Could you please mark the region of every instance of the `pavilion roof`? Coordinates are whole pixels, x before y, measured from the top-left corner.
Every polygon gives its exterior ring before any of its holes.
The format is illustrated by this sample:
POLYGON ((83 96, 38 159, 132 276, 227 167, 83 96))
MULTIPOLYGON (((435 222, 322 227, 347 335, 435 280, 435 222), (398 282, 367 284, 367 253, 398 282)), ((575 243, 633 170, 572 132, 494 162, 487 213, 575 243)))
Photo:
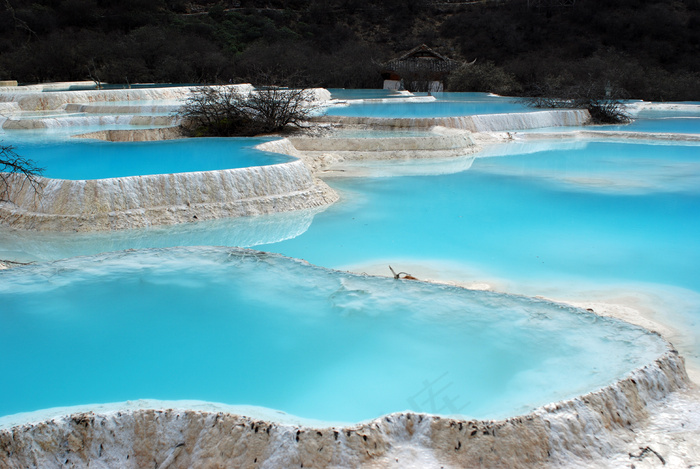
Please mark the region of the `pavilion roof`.
POLYGON ((460 63, 446 57, 430 48, 426 44, 422 44, 407 52, 398 58, 391 60, 385 64, 386 67, 397 72, 426 70, 435 71, 443 71, 448 72, 458 67, 460 63))

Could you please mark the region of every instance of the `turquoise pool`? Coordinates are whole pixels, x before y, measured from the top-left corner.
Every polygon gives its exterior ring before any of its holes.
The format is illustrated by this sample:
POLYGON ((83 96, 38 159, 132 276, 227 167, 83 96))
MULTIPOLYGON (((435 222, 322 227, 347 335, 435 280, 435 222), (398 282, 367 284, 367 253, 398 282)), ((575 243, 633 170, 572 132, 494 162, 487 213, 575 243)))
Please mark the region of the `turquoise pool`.
POLYGON ((606 127, 600 127, 604 130, 611 130, 645 132, 676 133, 685 133, 696 134, 700 133, 700 116, 674 117, 647 117, 641 116, 629 124, 625 125, 606 127))
POLYGON ((461 264, 465 272, 476 271, 487 278, 508 279, 540 285, 591 280, 608 284, 642 282, 682 287, 700 294, 700 146, 578 142, 575 147, 563 142, 548 142, 533 146, 502 146, 507 155, 475 159, 469 170, 447 175, 333 180, 332 185, 343 194, 343 200, 317 216, 307 232, 298 237, 276 244, 259 247, 335 268, 356 267, 400 259, 415 264, 461 264))
MULTIPOLYGON (((0 415, 51 406, 143 398, 208 400, 265 406, 312 419, 354 421, 404 409, 498 418, 609 383, 659 347, 644 331, 546 302, 513 296, 382 279, 377 281, 311 266, 275 256, 246 256, 215 248, 197 247, 102 255, 0 272, 0 295, 5 298, 0 331, 7 354, 24 345, 26 360, 2 364, 4 375, 22 376, 16 387, 6 388, 0 415), (451 385, 466 391, 444 395, 459 406, 427 407, 422 398, 431 386, 451 385), (91 378, 83 382, 68 381, 68 368, 91 378), (115 386, 110 369, 129 377, 115 386), (239 386, 241 376, 267 387, 239 386), (41 387, 47 380, 59 384, 48 394, 41 387), (253 311, 259 312, 260 324, 247 322, 253 311), (363 388, 372 389, 376 399, 366 399, 363 388), (242 363, 239 374, 232 373, 231 363, 242 363), (291 389, 287 396, 273 393, 279 388, 291 389), (127 350, 123 361, 114 350, 127 350), (337 394, 344 386, 353 392, 337 394)), ((377 177, 329 179, 342 201, 323 210, 100 234, 0 233, 0 259, 44 261, 132 248, 211 245, 248 246, 306 260, 319 266, 389 275, 389 265, 420 277, 489 285, 495 290, 568 299, 603 299, 650 308, 670 319, 689 341, 676 344, 692 366, 700 363, 700 144, 556 140, 495 145, 476 158, 445 173, 443 161, 395 162, 366 165, 377 177), (418 175, 378 177, 411 172, 412 167, 418 175)))
POLYGON ((0 389, 0 416, 51 407, 146 398, 166 400, 192 399, 264 407, 304 418, 330 422, 357 422, 404 410, 490 419, 525 413, 540 405, 574 396, 602 386, 663 354, 667 346, 658 336, 615 320, 602 319, 587 312, 528 298, 385 278, 372 278, 331 271, 275 255, 222 248, 197 247, 113 253, 92 258, 80 258, 0 272, 0 300, 3 305, 0 352, 20 358, 0 362, 0 374, 10 378, 0 389))
MULTIPOLYGON (((632 116, 633 120, 629 124, 613 125, 588 126, 576 128, 579 130, 596 130, 630 132, 671 133, 700 134, 700 111, 693 109, 691 110, 643 110, 637 114, 632 116)), ((561 132, 561 128, 547 129, 557 132, 561 132)), ((536 129, 535 132, 540 132, 546 129, 536 129)), ((688 103, 696 106, 698 103, 688 103)), ((569 128, 569 130, 574 130, 574 128, 569 128)))
MULTIPOLYGON (((448 280, 486 282, 498 289, 534 295, 551 294, 561 298, 587 290, 659 291, 664 300, 692 333, 700 339, 700 216, 700 146, 660 144, 581 141, 552 141, 498 146, 474 160, 470 169, 447 175, 332 179, 328 181, 341 193, 342 201, 320 212, 256 217, 242 221, 219 222, 209 230, 206 224, 102 234, 6 234, 0 242, 0 257, 25 260, 56 259, 117 249, 205 244, 250 246, 303 259, 327 267, 367 271, 378 265, 378 273, 389 275, 388 264, 430 267, 435 275, 448 280), (275 236, 264 236, 264 229, 251 228, 269 226, 275 236)), ((691 361, 700 355, 695 347, 683 350, 691 361)), ((389 172, 398 168, 385 165, 379 168, 389 172)))
POLYGON ((401 118, 448 117, 481 114, 496 114, 514 112, 530 112, 540 110, 526 106, 523 100, 516 98, 501 97, 484 93, 434 93, 435 101, 423 102, 358 102, 347 105, 330 107, 325 110, 325 114, 330 115, 361 117, 401 118))
MULTIPOLYGON (((700 288, 695 262, 698 258, 698 221, 700 177, 699 146, 639 143, 551 141, 532 144, 509 144, 491 149, 489 158, 477 158, 469 170, 447 175, 392 178, 336 179, 329 182, 345 196, 341 202, 316 215, 309 230, 281 244, 269 245, 265 248, 333 268, 383 258, 411 257, 458 261, 498 267, 499 274, 543 272, 556 276, 569 271, 596 277, 596 271, 622 278, 631 276, 641 280, 641 272, 657 272, 646 279, 700 288), (672 255, 679 244, 690 257, 672 255), (638 262, 611 262, 610 257, 638 262), (551 271, 552 262, 561 268, 551 271)), ((127 246, 130 238, 148 239, 148 232, 158 233, 159 240, 172 231, 169 245, 198 244, 198 236, 178 235, 180 228, 172 227, 145 231, 89 235, 27 234, 21 248, 29 253, 55 247, 52 254, 38 256, 41 260, 80 255, 93 238, 91 253, 109 250, 112 239, 123 239, 121 246, 127 246), (75 236, 84 238, 77 246, 64 240, 75 236), (32 248, 31 237, 43 240, 32 248)), ((245 222, 265 224, 283 215, 248 218, 245 222)), ((212 235, 206 239, 208 244, 230 244, 224 239, 212 235)), ((8 250, 13 237, 5 237, 2 246, 8 250)), ((255 236, 243 246, 254 246, 255 236)), ((284 218, 307 217, 290 213, 284 218)), ((138 247, 149 247, 148 240, 138 247)))
POLYGON ((24 157, 35 161, 38 166, 45 168, 43 175, 50 178, 76 180, 101 179, 130 176, 217 170, 276 164, 292 160, 287 156, 254 150, 253 146, 271 139, 237 138, 202 138, 174 140, 162 142, 108 142, 79 140, 38 143, 26 141, 17 144, 15 151, 24 157))

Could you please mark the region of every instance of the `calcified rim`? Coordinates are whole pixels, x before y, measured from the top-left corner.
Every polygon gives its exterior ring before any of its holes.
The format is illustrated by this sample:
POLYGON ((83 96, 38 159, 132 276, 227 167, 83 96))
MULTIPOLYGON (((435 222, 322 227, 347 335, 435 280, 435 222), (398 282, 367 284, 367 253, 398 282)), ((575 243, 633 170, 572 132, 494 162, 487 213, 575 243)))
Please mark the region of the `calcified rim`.
POLYGON ((19 229, 43 231, 104 231, 186 223, 195 220, 206 220, 283 212, 318 207, 335 202, 339 196, 324 183, 314 178, 302 161, 294 157, 289 161, 271 165, 196 172, 134 176, 107 179, 71 180, 37 178, 43 197, 37 197, 33 186, 26 184, 21 176, 12 175, 10 202, 0 202, 1 225, 19 229), (198 192, 192 187, 212 187, 210 192, 198 192), (262 186, 265 181, 275 181, 275 185, 262 186), (267 189, 258 190, 256 184, 267 189))
MULTIPOLYGON (((35 466, 46 460, 55 467, 61 461, 87 465, 93 459, 108 458, 112 465, 129 465, 134 467, 157 464, 163 468, 175 464, 180 467, 216 462, 241 466, 253 466, 263 461, 276 460, 286 466, 317 467, 337 466, 352 467, 378 459, 390 464, 402 444, 409 444, 427 451, 442 463, 463 466, 540 467, 544 464, 556 464, 571 457, 592 458, 610 454, 612 441, 620 433, 628 433, 648 416, 648 404, 665 399, 671 392, 687 387, 689 381, 682 358, 668 343, 666 352, 651 363, 632 371, 625 377, 608 386, 575 398, 543 406, 528 414, 503 420, 467 420, 414 413, 394 413, 370 421, 348 426, 331 426, 282 423, 221 411, 168 408, 155 408, 80 412, 35 423, 19 423, 0 430, 0 462, 3 467, 35 466)), ((434 119, 425 119, 428 126, 435 125, 434 119)))
POLYGON ((367 125, 379 128, 394 128, 398 129, 413 128, 427 128, 438 126, 468 130, 474 132, 490 132, 523 130, 532 128, 555 127, 563 127, 575 125, 584 125, 590 123, 590 113, 584 109, 555 110, 535 110, 528 112, 514 113, 484 114, 438 117, 403 117, 399 118, 387 117, 339 116, 324 115, 311 118, 315 122, 348 125, 367 125), (506 129, 501 123, 505 118, 510 123, 506 129), (544 119, 546 124, 532 120, 534 119, 544 119))
POLYGON ((144 465, 138 461, 165 461, 175 453, 185 462, 180 467, 204 462, 215 447, 219 462, 248 467, 266 459, 282 457, 291 465, 309 467, 325 467, 334 461, 342 462, 344 467, 355 467, 369 461, 388 457, 404 443, 432 453, 439 461, 470 467, 479 464, 488 466, 535 467, 576 457, 586 459, 603 457, 610 452, 611 441, 620 433, 630 432, 648 416, 647 406, 686 386, 688 382, 682 358, 671 348, 652 363, 635 370, 614 384, 575 398, 543 406, 528 414, 501 420, 469 420, 408 412, 394 413, 366 422, 346 426, 296 425, 222 411, 197 410, 165 405, 148 408, 77 412, 35 423, 27 423, 0 430, 0 461, 10 467, 22 467, 31 461, 56 460, 87 464, 91 460, 104 457, 122 464, 131 454, 137 467, 144 465))
MULTIPOLYGON (((30 422, 42 412, 4 417, 0 421, 0 467, 55 465, 56 460, 87 466, 92 461, 104 458, 112 464, 140 467, 158 462, 160 468, 177 461, 177 467, 214 463, 249 467, 266 460, 281 460, 284 466, 323 467, 331 466, 356 467, 369 462, 393 457, 398 448, 407 445, 427 452, 441 463, 465 467, 477 466, 538 467, 576 458, 590 459, 610 455, 612 443, 647 419, 649 405, 667 397, 671 392, 685 388, 689 383, 683 359, 667 342, 667 351, 653 362, 634 370, 610 385, 574 398, 542 406, 527 414, 502 420, 465 419, 410 412, 393 413, 368 421, 350 425, 334 425, 322 422, 302 421, 271 410, 249 407, 235 408, 191 401, 169 402, 148 401, 53 410, 54 419, 47 416, 51 410, 43 412, 46 420, 30 422)), ((232 251, 242 251, 284 258, 280 255, 236 248, 232 251)))
POLYGON ((513 133, 514 137, 527 140, 537 140, 552 139, 556 140, 569 139, 604 140, 614 140, 624 142, 630 140, 638 140, 644 143, 655 143, 661 145, 666 145, 670 142, 677 144, 700 142, 700 135, 687 133, 619 131, 598 130, 571 130, 573 131, 555 132, 530 132, 526 133, 522 132, 513 133))

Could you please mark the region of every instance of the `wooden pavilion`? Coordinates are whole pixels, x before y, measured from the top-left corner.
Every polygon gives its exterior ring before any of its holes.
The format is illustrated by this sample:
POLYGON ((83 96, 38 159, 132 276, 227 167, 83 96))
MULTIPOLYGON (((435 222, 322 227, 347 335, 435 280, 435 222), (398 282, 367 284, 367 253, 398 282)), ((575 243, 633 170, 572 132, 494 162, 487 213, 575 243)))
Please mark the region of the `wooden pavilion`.
POLYGON ((445 80, 449 73, 460 66, 460 62, 448 58, 431 49, 426 44, 421 44, 403 55, 384 64, 382 74, 385 89, 407 89, 411 91, 443 91, 445 80))

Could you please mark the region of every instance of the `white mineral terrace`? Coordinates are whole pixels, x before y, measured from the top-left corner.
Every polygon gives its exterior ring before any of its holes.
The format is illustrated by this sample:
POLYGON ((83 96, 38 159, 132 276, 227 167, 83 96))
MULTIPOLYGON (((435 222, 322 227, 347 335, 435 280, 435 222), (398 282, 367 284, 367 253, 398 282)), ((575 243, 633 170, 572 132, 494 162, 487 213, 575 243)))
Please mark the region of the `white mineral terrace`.
MULTIPOLYGON (((334 202, 338 197, 331 188, 311 174, 323 171, 325 175, 333 171, 333 166, 346 161, 409 158, 443 158, 473 154, 477 149, 469 133, 445 129, 427 137, 377 138, 329 138, 297 137, 260 144, 257 149, 290 155, 301 160, 276 165, 204 172, 129 177, 81 181, 39 178, 40 194, 20 176, 13 176, 8 201, 0 204, 1 223, 15 228, 49 231, 91 231, 125 229, 147 226, 183 223, 198 220, 243 216, 310 208, 334 202)), ((79 136, 116 141, 137 141, 179 137, 176 128, 143 130, 106 130, 79 136)))
POLYGON ((165 103, 159 104, 138 104, 134 103, 124 104, 105 105, 101 104, 89 104, 71 103, 64 106, 65 112, 74 112, 100 114, 131 114, 154 113, 175 113, 180 107, 181 103, 176 101, 170 104, 165 103))
MULTIPOLYGON (((337 201, 337 195, 324 183, 313 176, 303 162, 296 161, 270 166, 232 169, 227 170, 80 181, 38 178, 39 193, 22 176, 12 175, 9 179, 8 199, 0 203, 0 223, 20 229, 55 231, 93 231, 126 229, 147 226, 176 224, 200 220, 246 216, 311 208, 337 201)), ((78 110, 87 103, 116 101, 148 101, 184 99, 192 92, 192 87, 172 87, 158 89, 65 91, 46 93, 36 90, 0 94, 0 105, 20 109, 20 114, 28 109, 49 109, 78 110)), ((23 118, 6 118, 2 128, 10 130, 119 124, 153 126, 172 126, 178 122, 176 116, 126 115, 69 115, 62 116, 23 118)), ((144 131, 120 130, 100 131, 86 137, 113 140, 148 140, 179 137, 177 130, 170 128, 144 131)), ((320 102, 327 101, 331 96, 326 90, 314 89, 314 99, 320 102)), ((252 85, 225 85, 243 92, 252 92, 252 85)), ((99 112, 110 106, 99 106, 99 112)))
POLYGON ((75 115, 77 116, 55 117, 50 117, 34 119, 20 119, 8 118, 2 126, 4 129, 13 130, 23 130, 49 128, 103 125, 162 126, 171 126, 177 124, 177 119, 172 116, 130 115, 112 115, 92 116, 75 115))
POLYGON ((668 398, 669 393, 687 388, 687 380, 682 361, 675 351, 669 351, 654 362, 607 387, 574 399, 545 406, 529 414, 499 421, 464 420, 412 413, 395 413, 370 421, 344 427, 300 425, 282 422, 270 415, 256 415, 256 410, 213 406, 209 411, 202 403, 174 402, 127 403, 103 410, 60 409, 65 415, 43 420, 19 423, 11 418, 0 419, 0 462, 6 468, 70 466, 74 467, 175 468, 198 467, 303 467, 308 468, 349 467, 499 467, 520 468, 580 466, 615 456, 619 447, 633 443, 640 422, 647 421, 652 408, 668 398))
MULTIPOLYGON (((273 166, 208 172, 145 176, 83 181, 39 179, 39 193, 20 176, 11 177, 7 202, 0 202, 0 224, 22 229, 53 231, 100 231, 182 223, 197 220, 244 216, 309 208, 335 202, 338 195, 312 173, 339 174, 337 165, 346 161, 391 159, 446 158, 468 155, 478 150, 469 131, 475 128, 486 130, 523 129, 561 125, 581 125, 591 119, 586 111, 575 110, 431 119, 381 119, 383 127, 431 126, 434 135, 422 137, 364 138, 329 138, 299 137, 261 145, 260 150, 289 154, 304 161, 273 166)), ((19 129, 120 123, 134 125, 174 125, 176 118, 170 116, 123 115, 119 116, 87 116, 28 119, 7 119, 4 129, 19 129)), ((128 92, 131 99, 142 99, 147 92, 152 99, 157 91, 163 99, 190 92, 190 88, 167 88, 161 90, 136 90, 137 96, 131 96, 134 90, 59 92, 45 104, 41 99, 47 93, 27 93, 2 97, 33 106, 39 101, 45 107, 88 99, 123 99, 128 92)), ((177 137, 175 130, 112 130, 90 133, 88 137, 112 140, 146 140, 177 137)), ((317 101, 329 98, 320 90, 316 90, 317 101)))
POLYGON ((32 185, 23 183, 23 176, 12 175, 16 183, 11 185, 10 202, 0 203, 0 215, 3 224, 22 229, 61 231, 91 231, 125 229, 147 226, 183 223, 200 220, 245 216, 310 208, 334 202, 338 197, 325 183, 314 178, 301 160, 274 165, 203 172, 140 176, 78 181, 39 178, 40 196, 36 193, 32 185))
POLYGON ((547 110, 534 112, 462 116, 454 117, 413 118, 390 118, 335 116, 324 116, 316 118, 316 121, 347 125, 364 125, 376 128, 392 128, 396 129, 409 128, 428 128, 439 126, 465 130, 473 132, 486 132, 511 131, 551 127, 570 126, 580 126, 589 123, 590 115, 587 110, 547 110))
MULTIPOLYGON (((87 104, 101 102, 148 100, 185 100, 191 93, 192 87, 179 87, 136 89, 101 90, 63 91, 46 92, 34 90, 25 91, 20 87, 8 92, 0 91, 0 102, 17 103, 20 109, 25 111, 48 110, 55 110, 63 108, 66 104, 77 103, 87 104)), ((253 89, 252 85, 245 84, 241 85, 227 85, 242 92, 249 92, 253 89)))
MULTIPOLYGON (((172 113, 178 109, 172 102, 184 102, 192 93, 193 87, 179 87, 136 89, 65 91, 44 92, 40 90, 23 91, 21 86, 17 88, 0 89, 0 126, 5 129, 29 129, 97 125, 110 125, 114 124, 148 126, 171 126, 177 124, 177 119, 172 115, 148 115, 145 113, 172 113), (77 115, 22 118, 22 112, 57 111, 68 113, 77 113, 77 115), (142 101, 153 103, 165 103, 141 106, 127 104, 142 101), (96 114, 106 113, 119 115, 78 115, 83 113, 96 114), (121 104, 116 106, 104 105, 111 102, 121 104)), ((323 89, 312 89, 314 102, 326 102, 330 100, 330 93, 323 89)), ((243 94, 253 92, 253 86, 248 84, 222 85, 219 88, 234 89, 243 94)))
MULTIPOLYGON (((53 467, 185 468, 190 467, 315 467, 322 468, 437 467, 451 468, 474 467, 537 468, 548 467, 685 467, 700 462, 700 398, 677 352, 670 345, 664 355, 610 385, 577 398, 541 407, 529 414, 500 421, 467 420, 412 413, 397 413, 349 426, 335 426, 283 416, 268 410, 185 401, 175 402, 142 401, 50 410, 0 418, 0 468, 53 467)), ((204 172, 79 181, 41 179, 41 197, 16 177, 10 189, 11 202, 0 203, 0 223, 22 230, 114 230, 301 209, 332 203, 339 197, 317 177, 354 160, 456 157, 476 153, 480 144, 512 138, 540 138, 535 134, 512 134, 518 130, 587 124, 589 112, 577 110, 442 118, 400 119, 321 117, 322 122, 383 128, 432 128, 433 135, 382 139, 295 137, 260 144, 259 149, 288 154, 299 159, 278 165, 204 172)), ((23 119, 11 117, 24 111, 64 109, 85 112, 90 103, 106 101, 183 99, 190 88, 166 88, 154 90, 83 91, 44 93, 34 89, 20 93, 0 91, 0 115, 11 115, 3 124, 4 129, 51 127, 55 118, 23 119)), ((177 138, 174 128, 142 131, 107 130, 88 135, 92 138, 125 141, 177 138)), ((134 116, 80 116, 73 119, 123 119, 132 125, 141 117, 145 125, 173 125, 153 119, 166 116, 134 116)), ((611 132, 610 138, 655 138, 648 135, 625 135, 611 132)), ((571 134, 562 132, 541 138, 569 138, 571 134)))

